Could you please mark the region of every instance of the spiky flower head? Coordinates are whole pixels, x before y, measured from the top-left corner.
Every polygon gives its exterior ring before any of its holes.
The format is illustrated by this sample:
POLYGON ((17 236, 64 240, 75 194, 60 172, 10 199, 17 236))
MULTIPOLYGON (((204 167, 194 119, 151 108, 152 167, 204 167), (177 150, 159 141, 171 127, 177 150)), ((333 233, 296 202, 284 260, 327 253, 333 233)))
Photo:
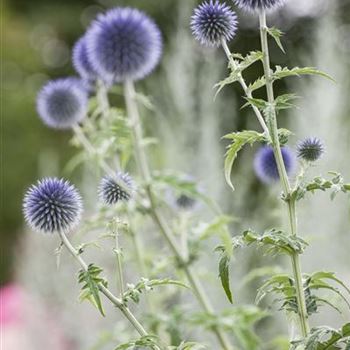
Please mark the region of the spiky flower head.
POLYGON ((298 143, 297 149, 297 153, 298 157, 304 160, 311 162, 317 161, 322 155, 324 152, 324 146, 321 140, 317 138, 307 138, 298 143))
POLYGON ((221 45, 222 39, 228 41, 232 39, 236 33, 238 21, 235 13, 226 3, 221 3, 217 0, 211 0, 203 3, 196 8, 191 19, 191 27, 194 37, 202 44, 208 46, 217 47, 221 45))
POLYGON ((73 77, 72 77, 50 81, 42 88, 37 97, 37 110, 40 117, 44 123, 50 127, 61 129, 67 129, 82 121, 86 115, 88 107, 88 100, 87 87, 81 80, 73 77))
POLYGON ((76 71, 81 77, 81 78, 90 82, 96 80, 97 76, 96 72, 90 62, 87 50, 86 42, 86 38, 87 37, 83 36, 76 42, 73 48, 72 61, 74 67, 76 71))
POLYGON ((49 233, 58 232, 58 231, 66 233, 73 229, 80 221, 82 210, 82 204, 81 197, 77 189, 67 181, 63 179, 51 178, 45 178, 33 185, 26 192, 23 203, 23 209, 25 220, 34 230, 49 233))
POLYGON ((124 201, 128 201, 131 197, 134 191, 134 183, 132 179, 128 173, 123 173, 119 172, 114 176, 108 175, 103 177, 100 183, 99 188, 99 196, 102 201, 108 205, 112 205, 124 201))
MULTIPOLYGON (((258 151, 255 156, 254 163, 254 169, 257 176, 261 181, 268 184, 273 182, 278 181, 279 177, 278 168, 274 154, 272 146, 262 146, 258 151)), ((288 175, 292 175, 295 169, 296 165, 296 158, 293 151, 288 147, 282 147, 281 150, 284 163, 286 170, 288 175)))
POLYGON ((284 0, 233 0, 235 4, 239 7, 243 9, 252 11, 259 10, 271 10, 280 7, 286 1, 284 0))
POLYGON ((115 83, 122 82, 126 80, 138 80, 143 78, 149 74, 156 67, 160 60, 162 52, 162 41, 161 34, 159 29, 152 19, 138 9, 117 7, 98 17, 93 23, 87 32, 86 37, 86 43, 88 52, 88 56, 93 68, 98 74, 103 81, 110 83, 115 83))

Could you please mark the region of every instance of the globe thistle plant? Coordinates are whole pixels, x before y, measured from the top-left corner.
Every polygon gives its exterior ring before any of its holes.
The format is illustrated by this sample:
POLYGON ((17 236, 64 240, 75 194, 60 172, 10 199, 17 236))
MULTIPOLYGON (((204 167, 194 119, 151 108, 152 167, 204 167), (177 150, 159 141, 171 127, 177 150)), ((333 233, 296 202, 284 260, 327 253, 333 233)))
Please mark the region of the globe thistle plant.
POLYGON ((297 149, 297 157, 306 161, 312 162, 316 161, 321 157, 324 152, 324 146, 321 140, 317 138, 306 138, 298 144, 297 149))
POLYGON ((81 78, 90 82, 96 80, 97 75, 92 65, 89 60, 86 43, 86 36, 82 36, 76 43, 73 48, 72 60, 74 68, 81 77, 81 78))
POLYGON ((82 204, 81 197, 77 189, 66 180, 54 178, 45 178, 34 185, 32 185, 27 191, 24 198, 23 209, 26 222, 35 230, 47 233, 59 232, 69 232, 79 223, 82 211, 82 204))
POLYGON ((160 31, 155 23, 145 14, 137 9, 127 8, 115 8, 98 17, 89 29, 86 35, 86 42, 89 60, 101 79, 109 83, 117 83, 129 80, 139 80, 150 74, 160 61, 162 50, 162 40, 160 31))
POLYGON ((217 47, 221 45, 223 39, 227 41, 231 40, 234 36, 236 32, 238 23, 236 14, 227 4, 211 0, 205 2, 197 7, 194 11, 191 21, 191 27, 194 37, 202 44, 208 46, 217 47))
POLYGON ((52 128, 67 129, 82 121, 86 115, 88 106, 88 98, 87 89, 83 82, 79 79, 71 77, 69 78, 58 79, 47 83, 38 94, 37 101, 37 110, 40 117, 45 124, 52 128))
POLYGON ((270 10, 275 9, 283 5, 284 1, 285 0, 233 0, 235 4, 239 7, 243 9, 252 11, 259 10, 270 10))
MULTIPOLYGON (((256 154, 254 162, 254 169, 257 176, 261 181, 268 184, 275 182, 279 180, 279 176, 278 169, 274 153, 273 148, 269 146, 262 146, 256 154)), ((293 152, 290 148, 286 147, 281 148, 282 155, 286 170, 288 175, 290 175, 294 172, 296 165, 296 161, 295 156, 293 152)))
POLYGON ((108 175, 102 178, 99 188, 99 197, 105 204, 109 205, 113 205, 119 202, 123 202, 130 200, 131 196, 134 191, 134 183, 132 179, 128 173, 123 173, 119 172, 115 177, 108 175), (120 183, 125 184, 125 189, 120 184, 120 183))

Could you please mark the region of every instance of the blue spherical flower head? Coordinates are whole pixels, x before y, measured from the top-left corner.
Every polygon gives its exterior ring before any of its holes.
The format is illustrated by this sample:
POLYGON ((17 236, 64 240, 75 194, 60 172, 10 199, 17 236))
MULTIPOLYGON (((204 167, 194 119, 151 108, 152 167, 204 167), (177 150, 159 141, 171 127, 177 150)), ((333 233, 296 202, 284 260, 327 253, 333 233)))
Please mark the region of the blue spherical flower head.
POLYGON ((127 173, 123 173, 119 172, 115 177, 109 175, 102 178, 99 188, 99 197, 105 204, 109 205, 113 205, 119 202, 123 202, 129 201, 134 191, 134 183, 131 177, 127 173))
POLYGON ((221 3, 217 0, 210 0, 198 6, 194 11, 191 22, 191 27, 194 37, 202 44, 208 46, 216 47, 220 46, 223 39, 227 41, 231 40, 234 36, 236 32, 238 23, 236 14, 229 6, 224 3, 221 3))
MULTIPOLYGON (((272 146, 262 146, 256 154, 254 162, 254 169, 257 176, 261 181, 268 184, 275 182, 279 180, 279 176, 278 169, 272 146)), ((293 152, 290 148, 286 147, 282 147, 281 149, 285 167, 288 175, 293 174, 296 166, 296 161, 295 156, 293 152)))
POLYGON ((284 0, 233 0, 235 4, 239 7, 243 9, 252 11, 259 10, 271 10, 280 7, 286 1, 284 0))
POLYGON ((76 43, 73 48, 73 52, 72 57, 73 65, 78 74, 82 77, 81 78, 90 82, 97 80, 97 75, 89 59, 86 43, 86 36, 82 36, 76 43))
POLYGON ((54 128, 63 129, 67 129, 82 121, 86 115, 88 107, 88 99, 87 88, 80 79, 74 78, 70 78, 58 79, 47 83, 38 94, 37 101, 37 109, 40 117, 47 126, 54 128))
POLYGON ((324 146, 321 140, 317 138, 306 138, 298 144, 297 149, 297 154, 300 159, 311 162, 317 161, 322 155, 324 152, 324 146))
POLYGON ((89 29, 86 35, 86 43, 88 52, 88 56, 93 68, 98 74, 102 80, 108 83, 116 83, 123 82, 127 80, 138 80, 143 78, 152 72, 159 62, 162 54, 162 40, 160 31, 156 24, 145 14, 137 9, 127 8, 115 8, 99 16, 89 29))
POLYGON ((67 181, 55 178, 45 178, 29 188, 25 195, 23 205, 24 216, 27 223, 35 230, 47 233, 60 232, 69 232, 79 223, 82 211, 82 204, 81 197, 76 188, 67 181))

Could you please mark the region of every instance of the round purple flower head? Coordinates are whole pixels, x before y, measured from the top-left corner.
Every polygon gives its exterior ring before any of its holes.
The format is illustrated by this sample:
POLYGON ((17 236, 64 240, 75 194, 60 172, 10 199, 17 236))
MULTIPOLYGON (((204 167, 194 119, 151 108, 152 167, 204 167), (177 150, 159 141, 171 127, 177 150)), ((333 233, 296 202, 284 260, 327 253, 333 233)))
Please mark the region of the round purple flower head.
POLYGON ((73 48, 73 52, 72 57, 73 65, 78 74, 82 77, 81 78, 90 82, 96 80, 97 76, 95 71, 89 60, 86 44, 86 36, 82 36, 76 43, 73 48))
POLYGON ((68 182, 62 179, 52 178, 45 178, 29 188, 25 195, 23 205, 24 216, 27 223, 35 230, 47 233, 59 232, 67 232, 73 229, 80 221, 82 210, 81 196, 75 187, 68 182))
POLYGON ((217 47, 221 45, 222 38, 228 41, 232 39, 236 32, 238 23, 236 14, 229 6, 224 3, 221 3, 217 0, 211 0, 203 3, 195 9, 191 21, 191 27, 194 37, 202 44, 208 46, 217 47))
POLYGON ((258 10, 268 10, 276 8, 280 6, 284 3, 284 0, 233 0, 235 4, 239 7, 244 9, 253 11, 258 10))
POLYGON ((297 149, 297 153, 298 157, 304 160, 311 162, 317 161, 322 155, 324 152, 324 146, 321 140, 317 138, 306 138, 298 144, 297 149))
POLYGON ((104 203, 108 205, 112 205, 117 203, 121 201, 128 201, 131 197, 131 196, 134 191, 134 183, 131 177, 127 173, 123 173, 119 172, 115 178, 109 175, 102 178, 99 188, 99 197, 104 203), (123 188, 120 183, 124 184, 123 188))
MULTIPOLYGON (((263 146, 257 151, 254 162, 254 169, 257 176, 261 181, 268 184, 279 180, 279 176, 278 169, 273 150, 273 148, 269 146, 263 146)), ((296 161, 295 156, 293 152, 290 148, 286 147, 282 147, 281 149, 284 162, 286 170, 288 175, 290 175, 294 172, 296 165, 296 161)))
POLYGON ((71 77, 71 78, 58 79, 48 82, 39 93, 37 99, 37 109, 40 117, 47 126, 60 129, 67 129, 82 121, 86 115, 88 106, 88 99, 87 88, 80 79, 71 77))
POLYGON ((122 82, 129 79, 134 80, 142 79, 150 73, 156 66, 159 62, 162 51, 162 40, 160 31, 156 24, 144 13, 136 9, 119 7, 113 9, 98 17, 93 23, 87 32, 86 37, 86 42, 89 59, 94 69, 101 79, 109 83, 115 83, 122 82))

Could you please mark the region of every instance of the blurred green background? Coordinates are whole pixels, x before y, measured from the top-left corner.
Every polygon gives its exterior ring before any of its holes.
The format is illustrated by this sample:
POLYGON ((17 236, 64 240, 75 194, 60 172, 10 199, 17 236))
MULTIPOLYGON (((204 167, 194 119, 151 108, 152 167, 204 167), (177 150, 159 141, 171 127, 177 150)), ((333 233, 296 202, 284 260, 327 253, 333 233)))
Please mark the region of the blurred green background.
MULTIPOLYGON (((15 263, 13 255, 18 239, 22 237, 23 225, 21 202, 25 188, 39 177, 46 175, 60 176, 65 165, 75 151, 69 144, 70 133, 51 130, 45 127, 37 117, 35 105, 37 92, 47 79, 74 74, 70 59, 72 47, 96 13, 114 6, 134 6, 145 11, 157 21, 164 35, 164 60, 155 73, 137 87, 152 97, 157 109, 155 119, 147 119, 147 129, 164 141, 164 150, 158 150, 153 158, 156 166, 176 167, 204 179, 209 191, 221 204, 225 212, 232 212, 244 222, 249 219, 264 227, 275 220, 276 194, 260 184, 252 174, 252 150, 243 151, 236 166, 238 188, 235 197, 227 189, 222 176, 224 145, 220 140, 221 136, 233 130, 256 126, 249 110, 239 110, 243 102, 239 86, 228 87, 214 102, 212 86, 226 75, 226 65, 223 53, 218 50, 203 49, 191 38, 189 20, 193 7, 200 1, 188 0, 112 0, 90 1, 66 0, 3 0, 2 15, 2 116, 1 247, 1 283, 13 278, 15 263)), ((333 75, 337 81, 337 85, 307 79, 303 81, 296 80, 275 84, 279 94, 293 87, 302 98, 298 110, 288 113, 290 118, 281 117, 281 125, 290 124, 291 129, 302 136, 313 135, 323 137, 327 145, 327 153, 322 170, 341 170, 346 178, 350 178, 349 150, 350 110, 349 92, 350 84, 350 0, 307 0, 290 0, 286 8, 270 19, 271 23, 286 32, 283 42, 287 52, 286 56, 272 43, 271 47, 273 63, 286 66, 305 65, 317 66, 333 75)), ((322 257, 322 244, 329 245, 329 241, 321 240, 319 258, 314 264, 338 261, 344 274, 350 264, 348 252, 349 232, 349 213, 346 199, 334 204, 330 212, 327 202, 317 198, 316 204, 304 203, 301 219, 309 220, 304 229, 309 234, 314 227, 326 231, 330 226, 334 233, 330 257, 322 257)), ((240 13, 240 29, 237 37, 231 45, 232 51, 245 53, 258 48, 257 20, 249 14, 240 13)), ((245 74, 248 81, 262 72, 257 64, 245 74)), ((253 263, 247 259, 246 270, 253 263)))

